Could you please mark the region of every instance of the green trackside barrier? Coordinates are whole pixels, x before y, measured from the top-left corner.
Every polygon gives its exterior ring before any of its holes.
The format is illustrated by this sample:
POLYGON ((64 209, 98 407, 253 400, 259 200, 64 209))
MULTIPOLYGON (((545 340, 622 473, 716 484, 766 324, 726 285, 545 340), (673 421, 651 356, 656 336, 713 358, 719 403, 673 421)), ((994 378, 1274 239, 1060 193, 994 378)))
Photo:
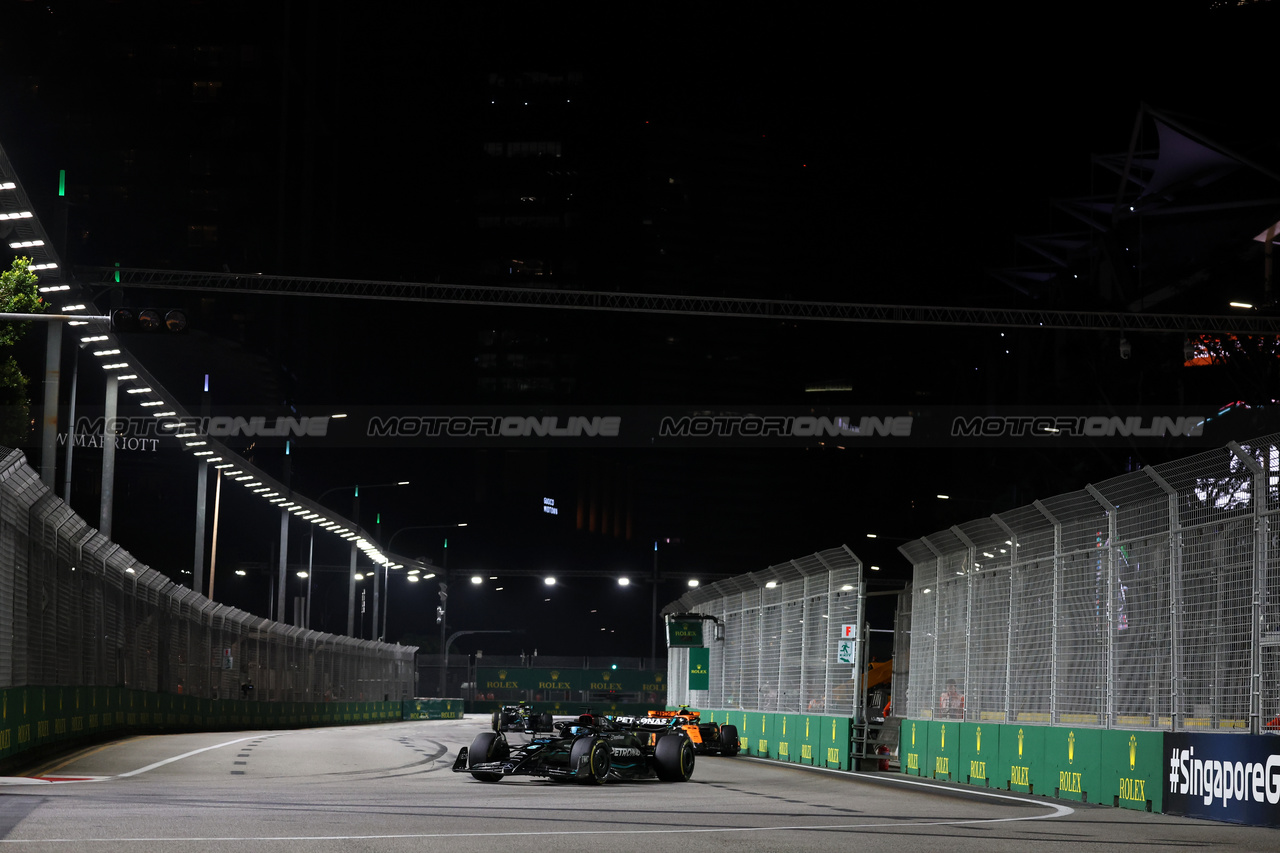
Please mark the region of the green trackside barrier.
POLYGON ((1045 788, 1041 793, 1068 800, 1096 803, 1110 798, 1110 788, 1103 792, 1101 768, 1102 729, 1060 727, 1049 727, 1045 731, 1044 751, 1045 767, 1040 775, 1045 781, 1045 788))
POLYGON ((964 774, 961 770, 959 748, 961 723, 956 720, 935 721, 928 722, 928 762, 925 766, 922 774, 930 778, 954 781, 963 778, 964 774))
POLYGON ((401 712, 401 718, 407 720, 429 720, 458 719, 462 717, 466 701, 460 698, 445 699, 427 698, 417 698, 404 701, 401 712))
POLYGON ((1163 733, 1114 730, 1102 731, 1101 784, 1098 801, 1106 804, 1109 791, 1111 804, 1118 807, 1157 812, 1163 812, 1163 796, 1166 767, 1163 733))
POLYGON ((780 761, 793 762, 792 753, 797 717, 793 715, 780 713, 773 715, 773 739, 770 745, 770 757, 780 761))
POLYGON ((773 738, 773 718, 777 715, 761 712, 743 712, 744 725, 739 726, 740 737, 745 737, 746 743, 745 753, 751 756, 765 758, 773 757, 770 753, 770 748, 773 738))
MULTIPOLYGON (((158 694, 117 687, 20 687, 0 689, 0 759, 9 758, 29 750, 65 742, 102 740, 132 731, 207 731, 250 728, 273 728, 395 721, 405 719, 403 702, 349 702, 345 703, 259 702, 244 700, 213 700, 177 694, 158 694)), ((461 716, 462 699, 432 700, 430 718, 440 719, 461 716)))
POLYGON ((899 739, 899 758, 900 770, 903 774, 918 776, 924 775, 922 769, 926 765, 927 753, 928 721, 904 719, 901 724, 899 739))
POLYGON ((1046 730, 1040 726, 1009 724, 1004 726, 999 742, 999 773, 993 777, 993 786, 1016 792, 1050 794, 1056 784, 1046 786, 1046 782, 1040 779, 1040 773, 1045 765, 1044 742, 1046 730))
POLYGON ((1004 786, 1001 782, 992 782, 993 778, 999 778, 999 743, 1004 727, 999 724, 975 722, 973 723, 961 723, 958 734, 959 746, 959 766, 956 770, 955 780, 980 787, 1004 786))
POLYGON ((750 733, 750 713, 745 711, 724 711, 724 719, 722 725, 727 724, 733 725, 738 729, 740 751, 744 754, 751 754, 749 746, 751 740, 750 733))
POLYGON ((823 728, 824 717, 815 715, 801 715, 790 717, 795 723, 792 738, 794 744, 791 748, 791 760, 798 763, 815 766, 824 755, 821 749, 821 736, 823 728))
POLYGON ((831 769, 851 770, 853 761, 851 746, 852 721, 848 718, 840 717, 820 717, 819 722, 819 760, 815 764, 831 769))

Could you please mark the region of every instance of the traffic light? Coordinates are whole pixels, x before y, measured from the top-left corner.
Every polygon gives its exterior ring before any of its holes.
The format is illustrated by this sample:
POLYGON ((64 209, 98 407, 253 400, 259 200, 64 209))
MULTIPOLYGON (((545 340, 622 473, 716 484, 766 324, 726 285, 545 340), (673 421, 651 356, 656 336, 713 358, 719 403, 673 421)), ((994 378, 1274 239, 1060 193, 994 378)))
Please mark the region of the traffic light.
POLYGON ((168 334, 184 332, 187 327, 187 319, 184 311, 180 309, 150 308, 119 308, 112 311, 110 325, 112 331, 120 333, 139 333, 168 334))

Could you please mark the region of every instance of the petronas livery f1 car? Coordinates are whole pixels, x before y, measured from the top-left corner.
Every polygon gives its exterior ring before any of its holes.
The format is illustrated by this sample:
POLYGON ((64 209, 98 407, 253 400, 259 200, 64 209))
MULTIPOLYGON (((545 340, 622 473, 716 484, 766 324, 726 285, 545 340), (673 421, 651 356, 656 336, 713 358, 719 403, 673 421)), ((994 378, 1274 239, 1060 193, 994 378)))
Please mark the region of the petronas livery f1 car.
POLYGON ((694 746, 687 736, 675 729, 651 743, 600 715, 585 714, 574 720, 555 724, 559 734, 547 736, 534 735, 527 743, 511 744, 503 732, 486 731, 478 734, 469 746, 461 749, 452 767, 453 772, 467 772, 481 782, 497 782, 508 776, 522 775, 546 777, 554 781, 573 781, 581 784, 598 785, 606 781, 656 778, 663 781, 684 782, 692 776, 695 759, 694 746))
POLYGON ((534 709, 521 700, 518 705, 504 705, 500 710, 493 712, 491 720, 491 727, 493 731, 516 731, 533 733, 540 731, 552 731, 553 718, 550 713, 536 713, 534 709))

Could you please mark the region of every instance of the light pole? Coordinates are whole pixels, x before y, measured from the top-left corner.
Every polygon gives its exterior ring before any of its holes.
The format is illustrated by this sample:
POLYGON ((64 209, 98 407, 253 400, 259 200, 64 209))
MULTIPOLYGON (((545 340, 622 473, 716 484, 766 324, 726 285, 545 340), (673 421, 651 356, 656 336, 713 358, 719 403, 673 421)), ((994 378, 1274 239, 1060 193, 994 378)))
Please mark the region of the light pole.
MULTIPOLYGON (((444 542, 442 567, 439 582, 439 592, 440 604, 437 609, 437 621, 440 626, 441 638, 441 648, 443 653, 445 643, 448 578, 448 542, 447 537, 444 542)), ((399 534, 412 530, 441 529, 467 527, 468 523, 458 523, 431 525, 418 525, 401 528, 392 534, 387 543, 387 551, 392 552, 391 545, 399 534)), ((441 674, 441 690, 443 695, 445 680, 445 668, 442 663, 441 674)))
MULTIPOLYGON (((347 635, 355 637, 355 578, 357 546, 356 539, 351 539, 348 584, 348 606, 347 635)), ((360 527, 359 510, 360 484, 354 484, 330 488, 322 493, 315 501, 318 505, 325 496, 331 493, 349 489, 353 491, 353 521, 358 531, 360 527)), ((366 490, 371 488, 392 487, 408 485, 410 481, 399 481, 365 486, 366 490)), ((376 616, 378 599, 377 570, 375 565, 374 576, 374 611, 376 616)), ((312 526, 312 537, 315 532, 312 526)))

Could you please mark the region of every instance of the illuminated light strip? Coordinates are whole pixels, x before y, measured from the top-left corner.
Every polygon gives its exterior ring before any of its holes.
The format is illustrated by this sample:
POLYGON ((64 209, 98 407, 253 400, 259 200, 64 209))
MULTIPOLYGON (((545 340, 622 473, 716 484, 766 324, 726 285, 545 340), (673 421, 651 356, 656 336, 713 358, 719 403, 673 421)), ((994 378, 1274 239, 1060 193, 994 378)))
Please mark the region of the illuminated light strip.
POLYGON ((106 370, 115 369, 119 369, 128 368, 130 365, 126 362, 116 363, 106 364, 102 365, 102 369, 106 370))
MULTIPOLYGON (((171 411, 167 411, 163 412, 159 412, 153 413, 153 416, 156 417, 175 416, 177 412, 171 411)), ((169 425, 164 425, 167 427, 169 425)))
POLYGON ((34 216, 32 212, 28 211, 20 211, 20 212, 0 214, 0 220, 28 219, 34 216))
POLYGON ((214 466, 218 469, 223 469, 233 467, 234 463, 223 463, 225 464, 214 466))
POLYGON ((76 311, 85 309, 85 305, 81 304, 76 304, 72 305, 64 306, 62 309, 63 312, 76 311))
POLYGON ((144 407, 149 407, 160 406, 165 405, 165 401, 159 400, 161 401, 145 401, 139 404, 144 407))
POLYGON ((185 446, 189 447, 204 446, 208 445, 206 441, 198 441, 196 442, 186 442, 185 446))
POLYGON ((119 380, 123 380, 136 379, 138 378, 136 374, 123 374, 116 377, 119 380))
MULTIPOLYGON (((153 391, 150 387, 144 387, 140 388, 135 388, 127 389, 127 393, 132 394, 149 393, 153 391)), ((117 377, 118 379, 129 378, 136 378, 136 375, 131 377, 117 377)))
POLYGON ((237 477, 235 481, 240 482, 251 479, 253 475, 250 474, 237 477))
POLYGON ((192 454, 197 457, 202 456, 208 456, 212 455, 215 451, 199 451, 192 454))
POLYGON ((94 351, 93 355, 98 357, 102 357, 110 355, 116 355, 120 354, 120 349, 110 349, 108 350, 104 350, 94 351))
MULTIPOLYGON (((27 266, 29 270, 40 270, 55 269, 58 265, 55 263, 45 263, 41 264, 35 264, 27 266)), ((64 289, 70 289, 68 287, 64 289)))
MULTIPOLYGON (((42 240, 31 240, 27 241, 18 241, 9 243, 9 247, 14 249, 45 246, 45 242, 42 240)), ((11 186, 6 186, 0 185, 0 189, 11 188, 11 186)))
POLYGON ((38 292, 42 293, 61 292, 70 290, 70 285, 55 285, 38 288, 38 292))
POLYGON ((75 320, 67 322, 69 326, 79 326, 88 325, 90 321, 82 321, 75 320))
POLYGON ((81 342, 84 343, 95 342, 109 340, 109 336, 105 335, 98 335, 96 336, 88 336, 80 338, 81 342))

